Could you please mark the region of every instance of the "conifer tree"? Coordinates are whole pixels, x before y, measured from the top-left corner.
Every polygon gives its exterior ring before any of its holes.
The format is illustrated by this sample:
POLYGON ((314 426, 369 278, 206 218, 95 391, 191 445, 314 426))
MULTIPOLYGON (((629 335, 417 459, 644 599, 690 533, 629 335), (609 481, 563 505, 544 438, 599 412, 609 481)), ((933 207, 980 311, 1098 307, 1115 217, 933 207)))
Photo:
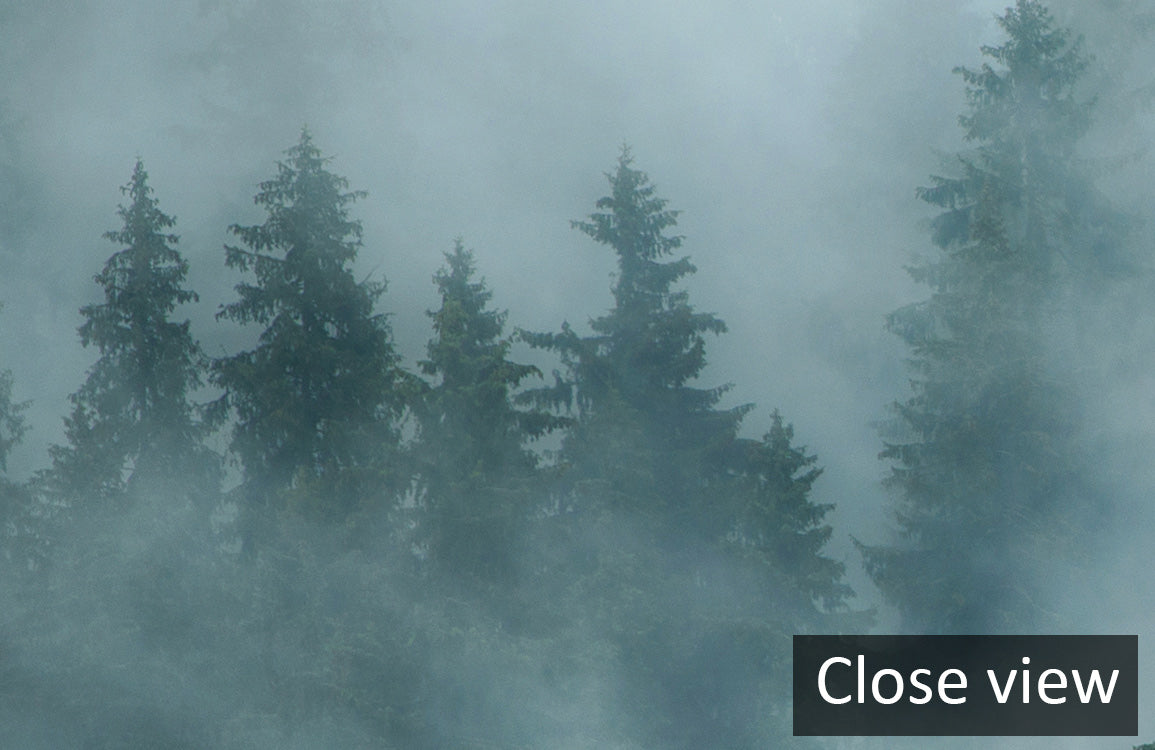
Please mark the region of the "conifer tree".
POLYGON ((809 497, 813 486, 822 473, 815 456, 794 444, 794 428, 775 409, 769 430, 760 441, 737 440, 737 461, 731 465, 735 480, 734 525, 729 538, 742 552, 763 566, 788 575, 789 584, 779 586, 779 597, 792 599, 794 607, 803 612, 816 604, 823 612, 833 613, 843 610, 853 592, 843 581, 844 565, 824 555, 824 549, 834 529, 823 521, 834 506, 826 503, 816 503, 809 497))
POLYGON ((419 436, 415 450, 423 489, 427 542, 435 559, 459 571, 493 578, 509 567, 504 561, 513 544, 511 536, 519 519, 529 515, 529 490, 538 459, 526 444, 563 424, 564 420, 540 410, 515 408, 511 400, 515 389, 527 378, 542 375, 537 367, 508 360, 511 339, 504 336, 506 313, 488 307, 492 294, 483 280, 476 280, 473 254, 457 239, 453 252, 445 254, 446 265, 433 277, 442 298, 439 309, 430 312, 435 336, 427 345, 428 358, 420 363, 423 373, 436 380, 423 397, 419 411, 419 436))
POLYGON ((981 48, 988 61, 978 69, 957 68, 966 85, 970 110, 959 119, 972 150, 959 155, 960 175, 934 178, 933 186, 918 191, 919 198, 944 210, 933 223, 933 241, 942 254, 909 270, 915 280, 931 288, 930 298, 891 313, 887 326, 911 349, 912 396, 894 405, 895 419, 886 432, 882 456, 893 468, 887 483, 896 491, 899 544, 864 547, 868 572, 913 628, 923 631, 977 632, 1021 629, 1054 619, 1033 579, 1050 577, 1081 534, 1089 533, 1099 512, 1077 440, 1078 408, 1069 374, 1052 356, 1074 289, 1103 283, 1121 268, 1120 236, 1124 226, 1093 187, 1075 150, 1089 123, 1089 105, 1076 100, 1075 87, 1088 63, 1079 41, 1055 25, 1047 9, 1035 0, 1021 0, 997 20, 1007 37, 1000 46, 981 48))
POLYGON ((19 443, 26 431, 27 427, 22 413, 28 404, 12 401, 13 378, 10 370, 2 370, 0 374, 0 471, 7 472, 7 459, 10 452, 19 443))
POLYGON ((37 529, 32 528, 30 496, 25 486, 10 479, 8 475, 8 457, 11 451, 21 440, 28 429, 23 414, 28 403, 12 401, 13 378, 10 370, 1 370, 0 375, 0 558, 17 570, 26 569, 38 561, 37 529))
POLYGON ((130 182, 121 189, 130 202, 118 210, 124 226, 103 236, 123 248, 114 253, 94 279, 103 291, 104 301, 80 308, 85 321, 79 329, 82 345, 96 347, 100 354, 80 389, 71 396, 73 411, 65 420, 67 445, 50 448, 53 464, 47 484, 69 501, 82 504, 115 502, 131 485, 165 481, 172 488, 179 484, 205 500, 215 487, 215 460, 202 445, 205 429, 189 397, 201 384, 206 362, 198 344, 192 339, 188 321, 177 322, 170 319, 177 306, 197 300, 197 295, 183 286, 189 265, 175 248, 178 237, 168 232, 176 221, 160 210, 142 163, 137 161, 130 182))
POLYGON ((610 179, 611 193, 597 201, 595 214, 572 225, 616 253, 618 266, 611 311, 591 321, 592 335, 582 337, 567 324, 558 334, 522 334, 529 343, 558 351, 565 369, 557 386, 535 394, 571 408, 575 420, 560 449, 559 511, 542 521, 553 551, 573 550, 565 564, 554 562, 565 578, 562 584, 543 582, 543 589, 566 591, 546 607, 573 607, 573 616, 593 621, 614 645, 629 675, 626 698, 652 707, 645 730, 651 743, 664 747, 759 747, 789 731, 752 719, 788 697, 775 690, 789 663, 783 646, 792 632, 838 626, 827 613, 843 609, 850 592, 842 581, 842 565, 821 555, 831 529, 822 522, 830 506, 814 504, 808 494, 819 473, 814 458, 792 444, 793 430, 775 414, 773 427, 763 441, 739 439, 738 427, 751 406, 717 409, 725 388, 701 388, 694 383, 706 365, 705 336, 725 332, 725 324, 714 315, 697 312, 678 283, 696 270, 687 257, 672 258, 683 239, 670 233, 678 217, 624 150, 610 179))
POLYGON ((638 511, 691 528, 711 516, 693 505, 685 490, 696 487, 705 456, 731 442, 747 406, 720 413, 714 409, 726 387, 702 389, 691 385, 705 366, 705 334, 725 332, 725 323, 712 314, 696 312, 686 291, 674 286, 696 270, 687 256, 667 261, 682 244, 683 237, 666 233, 676 225, 678 212, 667 208, 644 172, 634 169, 629 148, 623 148, 616 170, 608 176, 612 193, 598 200, 588 220, 571 222, 573 227, 615 251, 618 269, 612 310, 589 323, 594 335, 581 338, 567 323, 558 334, 522 334, 530 344, 559 352, 568 377, 547 395, 571 399, 579 417, 562 453, 573 467, 570 478, 575 484, 593 480, 602 495, 617 496, 638 511))
POLYGON ((339 521, 377 497, 389 480, 387 455, 396 450, 406 379, 400 371, 387 318, 374 307, 385 290, 385 281, 356 280, 352 269, 361 245, 361 222, 349 216, 349 206, 365 193, 348 190, 347 180, 331 172, 308 131, 303 129, 298 143, 287 151, 275 177, 262 183, 253 201, 268 213, 263 225, 229 227, 245 247, 226 246, 227 266, 255 275, 255 281, 237 284, 238 300, 222 307, 218 318, 264 326, 255 348, 213 362, 213 381, 226 391, 216 406, 236 413, 230 446, 244 464, 245 500, 248 510, 258 513, 292 505, 308 516, 339 521))

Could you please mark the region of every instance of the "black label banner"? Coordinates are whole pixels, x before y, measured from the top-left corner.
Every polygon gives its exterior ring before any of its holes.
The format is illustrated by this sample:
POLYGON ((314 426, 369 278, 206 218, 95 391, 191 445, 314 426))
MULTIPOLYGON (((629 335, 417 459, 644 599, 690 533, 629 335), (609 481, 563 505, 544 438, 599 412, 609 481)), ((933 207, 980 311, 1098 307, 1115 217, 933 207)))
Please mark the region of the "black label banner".
POLYGON ((793 732, 795 736, 1096 736, 1135 736, 1138 731, 1138 636, 794 636, 793 732))

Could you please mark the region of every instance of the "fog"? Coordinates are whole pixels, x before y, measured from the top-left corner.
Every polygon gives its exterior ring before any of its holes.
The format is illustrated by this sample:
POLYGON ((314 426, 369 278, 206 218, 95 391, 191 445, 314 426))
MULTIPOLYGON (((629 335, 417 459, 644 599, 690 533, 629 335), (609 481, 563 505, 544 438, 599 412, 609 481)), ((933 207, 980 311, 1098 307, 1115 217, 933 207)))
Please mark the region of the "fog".
MULTIPOLYGON (((903 268, 932 253, 928 223, 937 211, 914 197, 965 146, 957 120, 967 104, 956 66, 978 66, 981 45, 998 43, 1005 1, 750 2, 530 3, 219 0, 85 3, 0 1, 0 304, 0 370, 9 369, 30 429, 8 459, 8 477, 22 482, 49 466, 48 447, 65 441, 62 419, 97 352, 79 345, 80 306, 101 300, 93 278, 114 248, 100 235, 117 226, 116 207, 136 159, 143 160, 162 210, 173 215, 198 301, 176 311, 212 358, 252 345, 256 332, 214 317, 240 278, 223 263, 229 225, 263 221, 251 197, 306 126, 350 188, 368 193, 350 209, 365 227, 356 276, 388 279, 378 309, 389 315, 403 367, 415 372, 431 333, 428 312, 440 303, 432 278, 460 236, 512 327, 556 332, 566 320, 581 332, 613 305, 614 255, 569 226, 591 212, 624 143, 678 215, 677 231, 698 271, 683 282, 695 307, 724 319, 729 332, 708 339, 704 386, 732 383, 720 407, 755 403, 741 434, 756 439, 768 430, 776 407, 825 471, 812 489, 815 502, 835 504, 826 554, 845 565, 854 611, 875 609, 874 633, 899 628, 899 615, 872 584, 851 539, 880 544, 894 536, 877 423, 909 392, 906 347, 884 327, 887 313, 928 294, 903 268)), ((1091 566, 1058 580, 1041 570, 1034 585, 1062 603, 1067 632, 1140 634, 1141 696, 1149 694, 1155 588, 1150 582, 1155 394, 1155 313, 1149 275, 1155 195, 1147 149, 1155 133, 1152 80, 1154 7, 1136 0, 1051 3, 1057 23, 1084 35, 1093 60, 1080 95, 1098 100, 1084 150, 1115 206, 1136 219, 1128 241, 1146 270, 1075 313, 1093 333, 1091 344, 1063 353, 1078 378, 1088 445, 1116 507, 1105 536, 1086 539, 1091 566)), ((444 747, 595 747, 636 735, 647 708, 617 704, 624 668, 591 622, 574 622, 533 646, 502 631, 469 591, 423 600, 387 571, 407 565, 403 544, 362 557, 335 549, 292 580, 302 601, 355 600, 348 629, 386 621, 399 644, 411 636, 430 654, 422 689, 440 709, 478 727, 477 737, 443 737, 444 747), (448 623, 470 622, 478 635, 442 653, 420 639, 448 623), (501 684, 480 703, 452 695, 455 685, 492 683, 501 684), (542 663, 565 663, 569 680, 541 678, 542 663)), ((288 607, 282 643, 205 643, 205 632, 171 642, 100 625, 78 646, 73 632, 97 600, 146 607, 151 590, 120 579, 103 591, 97 564, 51 573, 53 603, 76 616, 13 657, 22 678, 50 693, 68 678, 63 662, 84 663, 95 689, 116 697, 111 715, 132 715, 135 702, 191 748, 203 737, 194 717, 230 722, 239 747, 371 747, 375 733, 361 718, 332 714, 280 730, 252 653, 275 653, 276 669, 291 672, 308 629, 288 607), (214 647, 232 671, 197 655, 214 647), (239 717, 230 707, 238 700, 261 709, 239 717)), ((182 613, 245 606, 243 580, 221 593, 204 558, 171 551, 180 533, 143 510, 105 533, 133 539, 127 562, 170 570, 182 613)), ((27 746, 95 746, 79 709, 56 735, 8 707, 0 717, 27 746)), ((655 555, 628 526, 608 530, 593 524, 574 533, 599 554, 655 555)), ((1155 736, 1149 702, 1141 707, 1139 738, 1071 742, 1070 747, 1126 748, 1155 736)), ((511 355, 548 371, 559 366, 553 355, 518 343, 511 355)), ((715 597, 739 601, 747 581, 727 572, 715 597)), ((17 629, 36 601, 22 598, 3 628, 17 629)), ((549 554, 531 539, 519 553, 527 567, 549 554)), ((226 486, 236 485, 242 469, 226 468, 226 486)), ((829 741, 828 747, 894 745, 829 741)))

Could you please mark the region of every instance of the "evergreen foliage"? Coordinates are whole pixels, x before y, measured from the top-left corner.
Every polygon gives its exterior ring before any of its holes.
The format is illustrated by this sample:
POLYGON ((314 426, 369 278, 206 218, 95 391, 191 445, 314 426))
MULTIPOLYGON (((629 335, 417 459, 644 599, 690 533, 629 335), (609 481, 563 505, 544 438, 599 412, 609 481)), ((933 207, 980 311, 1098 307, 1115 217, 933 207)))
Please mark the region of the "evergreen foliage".
POLYGON ((559 334, 521 334, 529 344, 558 352, 567 373, 557 387, 538 392, 540 399, 571 402, 580 416, 562 451, 571 467, 570 481, 575 487, 591 481, 603 491, 629 505, 629 510, 650 515, 654 524, 669 522, 689 530, 712 515, 686 493, 697 486, 706 459, 730 442, 749 405, 722 412, 714 410, 727 387, 703 389, 691 385, 705 366, 705 334, 725 332, 725 323, 712 314, 696 312, 687 293, 674 285, 696 270, 688 257, 666 260, 682 245, 683 237, 666 232, 676 225, 678 212, 667 208, 644 172, 634 169, 629 148, 623 148, 615 171, 607 175, 612 192, 596 202, 597 211, 572 226, 615 252, 618 270, 612 310, 590 322, 593 334, 582 338, 567 323, 559 334))
MULTIPOLYGON (((605 196, 575 228, 614 251, 618 262, 611 309, 590 322, 591 333, 505 334, 506 319, 460 240, 434 278, 440 298, 419 380, 401 370, 387 319, 375 309, 386 285, 352 276, 362 232, 349 207, 363 194, 349 190, 305 132, 254 198, 267 215, 262 225, 230 227, 241 244, 226 247, 227 266, 250 275, 217 318, 260 327, 254 348, 212 362, 211 381, 224 391, 212 407, 212 424, 233 417, 230 451, 244 471, 233 496, 245 555, 230 555, 232 528, 220 533, 171 502, 176 491, 212 501, 219 478, 193 396, 205 364, 187 324, 169 320, 176 307, 197 297, 183 285, 187 269, 139 164, 126 190, 125 229, 106 235, 122 246, 98 277, 106 300, 83 308, 82 342, 101 350, 66 422, 70 444, 53 449, 54 466, 35 489, 96 509, 58 519, 50 545, 31 521, 40 498, 16 485, 0 484, 10 560, 37 567, 36 607, 13 608, 21 653, 67 652, 77 657, 31 675, 0 655, 0 667, 34 708, 59 717, 64 737, 107 729, 104 745, 248 747, 291 735, 348 746, 434 747, 618 742, 669 747, 762 747, 785 736, 790 634, 859 626, 866 620, 848 611, 842 565, 824 556, 829 506, 809 499, 821 470, 778 413, 761 441, 737 437, 747 406, 719 409, 725 387, 699 388, 708 336, 726 330, 718 317, 696 311, 680 283, 695 271, 673 232, 677 217, 624 150, 605 196), (518 392, 539 370, 510 359, 516 337, 558 353, 564 367, 553 386, 518 392), (243 696, 167 713, 132 692, 140 684, 166 705, 208 686, 235 684, 242 673, 243 696), (564 429, 555 463, 543 466, 531 443, 564 429), (102 666, 113 658, 136 678, 126 688, 111 684, 102 666), (605 711, 596 726, 558 705, 605 711), (620 704, 648 706, 644 714, 616 710, 620 704), (178 671, 189 683, 168 684, 164 676, 178 671)), ((8 377, 0 377, 0 460, 23 429, 8 377)))
POLYGON ((12 401, 13 378, 9 370, 0 371, 0 471, 7 471, 7 459, 10 452, 20 441, 28 428, 22 414, 28 404, 12 401))
POLYGON ((185 483, 184 492, 206 497, 215 490, 216 460, 203 446, 206 429, 189 397, 201 384, 206 361, 186 321, 177 322, 170 319, 177 306, 197 300, 197 295, 183 286, 189 265, 175 248, 178 237, 168 232, 176 221, 160 210, 142 163, 137 161, 130 182, 121 189, 131 202, 118 210, 124 228, 106 233, 105 238, 124 247, 113 254, 95 280, 102 290, 105 301, 80 308, 85 321, 78 330, 83 346, 95 346, 100 354, 80 389, 70 397, 74 410, 65 420, 66 445, 50 449, 53 465, 45 484, 67 502, 98 506, 114 503, 132 486, 172 480, 185 483))
POLYGON ((404 408, 407 380, 400 370, 387 318, 373 309, 385 289, 385 281, 355 280, 352 267, 361 244, 361 223, 349 216, 349 206, 364 193, 348 191, 347 180, 327 170, 327 162, 305 129, 298 143, 287 151, 275 177, 262 183, 253 201, 268 213, 263 225, 229 227, 246 247, 226 246, 227 266, 255 275, 255 282, 237 284, 238 300, 222 307, 218 318, 264 326, 255 348, 215 360, 212 380, 226 392, 217 403, 218 413, 230 407, 235 414, 231 446, 244 467, 246 507, 253 512, 293 506, 310 517, 340 520, 362 507, 379 503, 379 493, 391 481, 388 457, 394 454, 399 440, 398 422, 404 408))
POLYGON ((452 253, 445 254, 446 264, 433 278, 441 297, 440 309, 428 313, 433 323, 434 338, 427 345, 428 358, 420 363, 422 372, 435 380, 425 393, 418 411, 419 436, 415 447, 422 494, 424 540, 433 558, 457 571, 493 578, 510 567, 506 558, 512 549, 515 524, 528 518, 537 457, 526 444, 567 422, 540 409, 516 409, 510 401, 514 390, 527 378, 542 375, 536 366, 515 363, 507 359, 512 340, 504 336, 506 313, 488 308, 492 293, 481 279, 476 281, 473 254, 458 240, 452 253))
POLYGON ((10 371, 3 369, 0 373, 0 554, 7 564, 19 569, 35 566, 41 556, 42 551, 36 549, 37 531, 32 513, 31 496, 25 486, 10 479, 8 475, 8 455, 21 440, 28 429, 23 413, 29 404, 12 400, 13 377, 10 371))
MULTIPOLYGON (((115 747, 565 747, 759 748, 788 744, 792 634, 869 629, 872 613, 853 611, 843 564, 827 555, 832 505, 813 498, 824 469, 777 410, 759 440, 740 436, 750 405, 723 408, 728 386, 704 387, 708 339, 727 330, 721 318, 695 308, 685 287, 696 271, 676 231, 679 217, 624 148, 592 213, 571 227, 614 254, 612 305, 580 331, 566 323, 555 333, 506 332, 507 319, 460 239, 433 278, 439 297, 419 375, 405 373, 381 304, 386 282, 354 276, 363 233, 352 207, 360 199, 304 130, 253 199, 264 221, 232 226, 225 264, 242 279, 216 317, 251 333, 251 348, 208 362, 177 309, 195 301, 170 217, 161 211, 140 161, 124 190, 123 227, 103 235, 118 246, 96 278, 104 299, 81 309, 80 342, 99 351, 65 418, 66 443, 49 449, 52 467, 27 484, 8 480, 7 458, 26 431, 25 405, 14 401, 11 373, 0 370, 0 686, 0 745, 115 747), (220 461, 205 445, 211 427, 230 426, 229 455, 243 470, 236 491, 220 504, 220 461), (542 372, 512 359, 519 340, 560 359, 553 385, 526 389, 542 372), (222 391, 205 416, 193 400, 205 374, 222 391), (246 553, 238 556, 227 512, 235 508, 246 553)), ((882 436, 897 524, 894 543, 861 547, 869 573, 914 631, 1013 632, 1062 624, 1038 579, 1075 565, 1109 506, 1095 486, 1095 455, 1083 439, 1075 381, 1061 359, 1087 331, 1069 305, 1134 270, 1121 242, 1128 225, 1096 190, 1079 150, 1092 110, 1076 91, 1090 65, 1081 44, 1035 0, 1020 0, 998 20, 1006 36, 977 69, 959 68, 969 104, 959 121, 968 149, 916 196, 936 210, 930 236, 936 255, 908 270, 929 296, 888 316, 887 326, 910 350, 911 387, 882 436)))
POLYGON ((81 307, 80 341, 101 354, 72 398, 73 411, 65 420, 66 444, 49 448, 53 464, 28 488, 19 488, 24 510, 5 519, 18 565, 31 573, 14 596, 4 587, 5 654, 0 661, 5 683, 17 688, 4 694, 3 744, 17 746, 64 745, 177 747, 203 744, 207 732, 190 718, 177 718, 171 710, 141 710, 143 691, 173 706, 171 650, 189 649, 189 635, 202 630, 206 600, 199 595, 216 581, 206 576, 211 535, 209 513, 219 498, 220 459, 203 445, 208 429, 190 398, 201 384, 206 361, 186 322, 171 320, 178 306, 198 299, 184 284, 189 265, 175 248, 174 219, 161 211, 140 160, 122 191, 130 200, 118 210, 124 226, 103 236, 119 246, 95 278, 103 293, 102 302, 81 307), (40 742, 23 735, 23 715, 51 716, 51 728, 40 742), (8 646, 19 637, 19 650, 38 668, 31 670, 9 657, 8 646))
POLYGON ((734 527, 729 538, 746 554, 758 560, 768 569, 788 572, 792 580, 790 587, 800 609, 817 603, 823 611, 834 612, 844 609, 853 592, 842 580, 845 570, 842 564, 824 555, 823 551, 832 534, 832 527, 823 521, 834 505, 816 503, 809 498, 812 486, 822 473, 816 457, 794 443, 793 425, 787 423, 775 409, 770 429, 760 441, 740 440, 739 490, 734 527))
POLYGON ((727 387, 699 388, 695 382, 706 364, 705 334, 725 332, 725 324, 714 315, 697 312, 677 283, 696 270, 687 257, 671 259, 683 239, 670 233, 678 218, 624 149, 609 180, 612 193, 596 201, 596 213, 572 226, 615 251, 618 267, 612 310, 590 322, 592 335, 581 337, 567 324, 556 334, 521 334, 529 343, 558 352, 565 369, 557 386, 536 392, 539 401, 571 406, 576 421, 563 440, 557 510, 543 521, 551 563, 563 581, 538 580, 534 586, 566 593, 552 598, 543 611, 561 611, 557 618, 589 621, 613 643, 627 678, 622 700, 652 707, 641 728, 648 741, 663 747, 758 747, 790 733, 784 725, 765 720, 769 707, 787 699, 779 689, 787 669, 789 634, 865 622, 844 609, 851 590, 842 582, 843 566, 821 554, 832 530, 822 522, 831 506, 814 504, 807 495, 819 474, 814 457, 792 445, 793 431, 777 414, 764 441, 740 440, 736 434, 749 405, 723 410, 716 408, 727 387))
POLYGON ((943 210, 934 222, 932 238, 942 255, 909 269, 914 279, 932 289, 929 299, 892 312, 887 325, 911 349, 912 397, 894 405, 896 419, 885 434, 882 457, 893 465, 888 483, 897 493, 896 519, 902 542, 864 548, 867 569, 884 593, 903 613, 909 627, 921 632, 1016 632, 1054 619, 1031 580, 1060 564, 1079 536, 1091 530, 1103 509, 1095 506, 1078 438, 1079 415, 1070 375, 1048 353, 1059 346, 1071 289, 1103 284, 1124 265, 1119 240, 1125 226, 1094 190, 1075 149, 1088 126, 1090 105, 1077 100, 1074 89, 1089 61, 1068 31, 1054 27, 1050 13, 1034 0, 1021 0, 998 20, 1007 38, 1001 46, 981 48, 988 61, 977 70, 957 68, 967 87, 969 110, 959 121, 974 150, 959 155, 960 176, 934 178, 933 185, 918 191, 919 198, 943 210))

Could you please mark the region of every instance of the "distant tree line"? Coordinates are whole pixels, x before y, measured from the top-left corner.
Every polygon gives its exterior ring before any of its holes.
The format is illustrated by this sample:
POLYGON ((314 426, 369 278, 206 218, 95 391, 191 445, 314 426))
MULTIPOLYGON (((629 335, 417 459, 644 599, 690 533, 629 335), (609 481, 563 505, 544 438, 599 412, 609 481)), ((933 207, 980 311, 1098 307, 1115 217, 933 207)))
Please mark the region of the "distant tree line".
MULTIPOLYGON (((139 161, 125 187, 121 228, 104 234, 117 248, 95 278, 104 300, 82 308, 81 343, 98 353, 65 418, 65 442, 49 450, 50 465, 24 484, 0 477, 3 562, 14 605, 0 626, 0 718, 12 740, 91 747, 547 747, 573 742, 610 747, 766 747, 789 736, 791 634, 867 631, 874 613, 855 609, 843 564, 826 554, 831 506, 810 497, 823 469, 777 410, 760 440, 740 436, 750 406, 719 408, 726 387, 700 384, 710 337, 726 332, 725 322, 694 307, 684 283, 696 271, 675 232, 678 217, 625 148, 608 176, 609 191, 574 228, 615 254, 613 306, 587 324, 546 333, 510 327, 462 239, 443 257, 425 359, 409 370, 394 347, 385 278, 356 279, 353 270, 363 239, 352 190, 305 131, 254 196, 265 222, 232 228, 224 262, 237 273, 236 296, 216 316, 254 331, 253 348, 210 358, 177 310, 195 299, 171 216, 163 213, 139 161), (510 359, 517 341, 553 354, 559 365, 548 382, 537 367, 510 359), (41 658, 35 670, 11 653, 41 658)), ((886 324, 910 348, 911 394, 895 402, 882 449, 895 493, 895 540, 859 543, 867 571, 912 631, 1011 632, 1057 624, 1031 578, 1045 565, 1077 565, 1080 539, 1103 513, 1081 445, 1074 383, 1048 359, 1047 327, 1077 290, 1134 272, 1123 248, 1127 223, 1095 189, 1075 150, 1091 108, 1074 94, 1088 58, 1037 2, 1021 0, 999 20, 1007 38, 978 70, 961 69, 970 105, 960 120, 970 149, 918 196, 943 210, 933 225, 934 258, 909 270, 931 296, 891 314, 886 324)), ((0 464, 26 428, 7 373, 0 375, 0 464)))

